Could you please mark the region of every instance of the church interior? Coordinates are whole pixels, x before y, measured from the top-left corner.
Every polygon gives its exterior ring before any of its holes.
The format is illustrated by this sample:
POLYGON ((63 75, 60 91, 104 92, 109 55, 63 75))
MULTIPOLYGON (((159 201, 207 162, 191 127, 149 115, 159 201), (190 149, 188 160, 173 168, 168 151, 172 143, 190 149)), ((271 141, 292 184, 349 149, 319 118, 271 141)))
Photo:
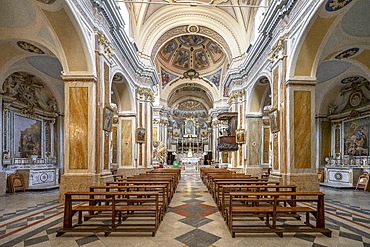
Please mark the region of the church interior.
POLYGON ((370 4, 367 0, 53 0, 0 0, 0 112, 0 246, 262 246, 370 246, 370 174, 369 133, 370 119, 370 4), (297 192, 323 192, 325 196, 325 220, 332 237, 317 234, 286 234, 281 238, 275 234, 239 235, 233 238, 219 211, 201 174, 208 169, 218 169, 276 182, 283 186, 294 185, 297 192), (62 226, 67 193, 91 191, 92 186, 103 186, 112 181, 121 180, 163 169, 181 171, 181 178, 155 237, 113 234, 106 237, 101 233, 55 236, 62 226))

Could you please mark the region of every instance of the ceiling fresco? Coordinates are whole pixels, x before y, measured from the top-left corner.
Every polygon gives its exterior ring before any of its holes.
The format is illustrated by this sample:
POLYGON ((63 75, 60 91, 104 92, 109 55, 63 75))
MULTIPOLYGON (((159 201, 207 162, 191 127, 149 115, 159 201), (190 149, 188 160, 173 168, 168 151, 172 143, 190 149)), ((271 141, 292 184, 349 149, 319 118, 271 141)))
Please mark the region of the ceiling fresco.
POLYGON ((162 87, 163 88, 170 82, 176 79, 182 79, 187 72, 192 71, 201 79, 205 79, 214 84, 218 90, 222 74, 222 67, 226 58, 226 56, 222 48, 214 41, 206 37, 199 35, 184 35, 172 39, 165 43, 158 53, 157 60, 159 63, 161 73, 162 87))

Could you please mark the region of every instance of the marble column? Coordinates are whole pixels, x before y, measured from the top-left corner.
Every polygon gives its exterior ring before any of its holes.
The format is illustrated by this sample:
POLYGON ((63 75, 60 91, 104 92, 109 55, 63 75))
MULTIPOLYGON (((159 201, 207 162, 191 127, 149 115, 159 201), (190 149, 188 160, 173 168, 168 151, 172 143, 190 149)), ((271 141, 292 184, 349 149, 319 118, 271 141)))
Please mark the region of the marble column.
POLYGON ((60 186, 60 201, 64 201, 64 193, 67 191, 87 191, 88 187, 99 183, 99 174, 96 173, 97 162, 95 158, 95 137, 97 133, 96 126, 96 78, 92 76, 70 76, 64 75, 63 78, 65 82, 65 113, 64 152, 65 160, 64 167, 64 173, 61 177, 60 186))

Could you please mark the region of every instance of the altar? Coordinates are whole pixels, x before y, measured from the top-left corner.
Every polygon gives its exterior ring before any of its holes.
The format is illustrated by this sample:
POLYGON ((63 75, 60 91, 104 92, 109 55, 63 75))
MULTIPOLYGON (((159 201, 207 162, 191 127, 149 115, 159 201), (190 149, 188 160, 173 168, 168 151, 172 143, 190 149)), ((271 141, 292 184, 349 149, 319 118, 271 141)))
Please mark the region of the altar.
POLYGON ((184 169, 184 171, 189 173, 190 172, 197 172, 199 169, 199 160, 201 159, 194 157, 196 158, 181 158, 182 169, 184 169))
POLYGON ((331 187, 340 188, 355 188, 358 181, 358 179, 363 172, 363 168, 362 167, 342 166, 326 166, 325 169, 325 182, 320 185, 331 187))

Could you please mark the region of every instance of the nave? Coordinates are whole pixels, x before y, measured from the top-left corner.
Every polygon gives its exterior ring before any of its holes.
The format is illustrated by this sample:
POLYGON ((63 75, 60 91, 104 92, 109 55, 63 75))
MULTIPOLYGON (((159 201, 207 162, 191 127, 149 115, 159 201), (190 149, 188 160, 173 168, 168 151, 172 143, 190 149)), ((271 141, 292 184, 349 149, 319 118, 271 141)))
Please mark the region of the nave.
POLYGON ((84 233, 69 233, 57 238, 56 231, 62 227, 63 205, 58 202, 59 190, 50 190, 38 192, 18 192, 14 194, 7 194, 0 199, 0 246, 93 246, 140 246, 151 247, 182 246, 196 247, 211 246, 224 247, 236 246, 240 247, 247 246, 341 246, 370 246, 370 200, 367 192, 354 190, 345 190, 321 187, 321 191, 325 193, 325 205, 326 225, 332 232, 333 237, 329 238, 321 234, 286 234, 281 238, 274 234, 239 234, 233 239, 228 229, 210 194, 200 179, 199 174, 183 174, 174 196, 155 237, 145 233, 130 233, 126 234, 112 233, 106 238, 103 233, 94 234, 84 233))

